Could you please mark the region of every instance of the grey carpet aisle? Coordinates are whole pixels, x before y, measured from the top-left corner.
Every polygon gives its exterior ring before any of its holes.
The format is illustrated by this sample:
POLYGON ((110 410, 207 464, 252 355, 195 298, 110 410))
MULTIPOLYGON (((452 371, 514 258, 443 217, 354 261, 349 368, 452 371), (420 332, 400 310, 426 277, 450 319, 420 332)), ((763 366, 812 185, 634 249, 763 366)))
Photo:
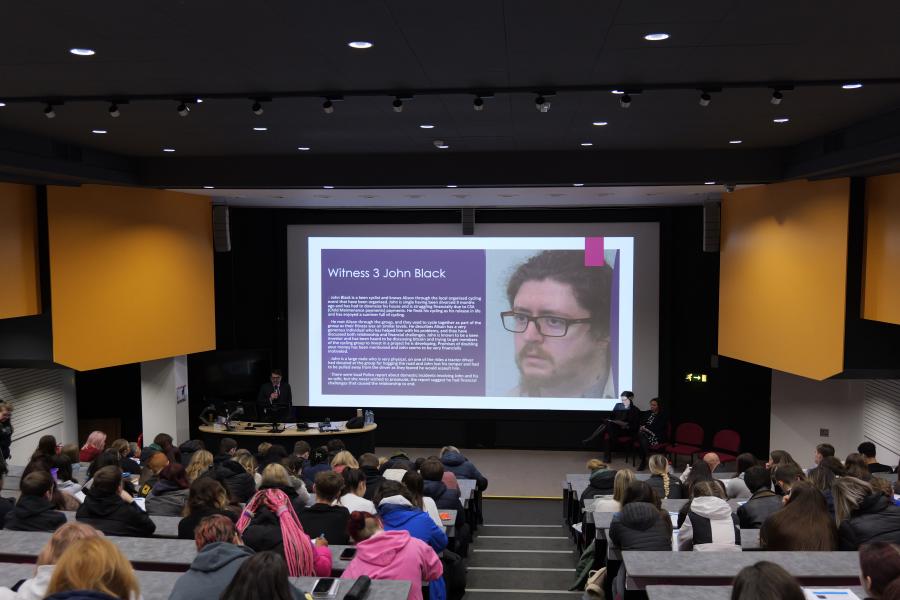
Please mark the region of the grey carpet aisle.
POLYGON ((566 591, 574 579, 574 568, 577 558, 564 526, 560 525, 561 501, 549 500, 520 500, 484 499, 484 525, 480 526, 470 549, 466 600, 573 600, 581 595, 566 591))

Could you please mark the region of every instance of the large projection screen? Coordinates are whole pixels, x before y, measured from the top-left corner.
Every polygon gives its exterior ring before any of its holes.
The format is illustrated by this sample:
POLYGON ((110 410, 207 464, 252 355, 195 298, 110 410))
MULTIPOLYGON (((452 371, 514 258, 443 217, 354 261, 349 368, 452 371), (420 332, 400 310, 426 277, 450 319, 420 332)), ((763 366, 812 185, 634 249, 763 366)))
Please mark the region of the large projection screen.
POLYGON ((322 226, 290 225, 287 232, 289 365, 295 404, 321 407, 546 410, 611 410, 623 390, 633 390, 642 409, 658 390, 659 234, 658 223, 613 223, 605 224, 479 224, 477 236, 461 236, 458 225, 322 226))

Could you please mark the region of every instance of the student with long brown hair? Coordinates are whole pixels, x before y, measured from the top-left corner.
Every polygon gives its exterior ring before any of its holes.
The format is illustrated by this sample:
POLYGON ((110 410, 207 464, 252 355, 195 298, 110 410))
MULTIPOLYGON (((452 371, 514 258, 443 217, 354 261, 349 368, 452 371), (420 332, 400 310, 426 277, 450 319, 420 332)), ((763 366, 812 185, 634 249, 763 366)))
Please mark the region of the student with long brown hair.
POLYGON ((94 599, 111 598, 127 600, 137 600, 140 596, 140 588, 132 566, 115 544, 103 537, 94 537, 76 541, 67 548, 58 561, 48 587, 48 600, 54 600, 71 597, 67 592, 78 591, 92 591, 94 599))
POLYGON ((838 541, 837 529, 833 520, 830 516, 825 498, 813 484, 804 481, 795 483, 792 487, 790 493, 785 499, 785 505, 765 520, 760 531, 760 544, 763 549, 774 551, 831 551, 837 549, 838 541))
POLYGON ((863 544, 875 541, 883 541, 900 544, 900 507, 896 506, 880 492, 876 492, 869 483, 853 477, 847 476, 837 478, 832 487, 835 505, 835 521, 838 525, 839 541, 839 550, 856 550, 863 544))

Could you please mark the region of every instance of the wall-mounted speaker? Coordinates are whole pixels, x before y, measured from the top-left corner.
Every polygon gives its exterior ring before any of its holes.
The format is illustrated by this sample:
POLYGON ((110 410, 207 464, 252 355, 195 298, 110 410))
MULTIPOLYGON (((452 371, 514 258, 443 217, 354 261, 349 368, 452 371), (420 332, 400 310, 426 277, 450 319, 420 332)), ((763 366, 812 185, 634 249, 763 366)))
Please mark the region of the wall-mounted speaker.
POLYGON ((220 206, 213 206, 213 224, 214 246, 215 252, 227 252, 231 251, 230 225, 229 216, 229 210, 228 206, 220 206))
POLYGON ((720 251, 721 215, 721 202, 710 202, 703 205, 703 244, 702 248, 703 252, 716 253, 720 251))

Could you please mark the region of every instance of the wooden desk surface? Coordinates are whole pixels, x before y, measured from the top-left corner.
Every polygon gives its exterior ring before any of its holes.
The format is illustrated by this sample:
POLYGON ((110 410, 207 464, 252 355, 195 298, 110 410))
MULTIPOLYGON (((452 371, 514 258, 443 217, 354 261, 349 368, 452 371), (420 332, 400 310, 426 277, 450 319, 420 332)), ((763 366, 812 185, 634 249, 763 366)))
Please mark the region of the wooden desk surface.
MULTIPOLYGON (((235 430, 229 431, 222 426, 212 426, 202 425, 198 428, 201 432, 221 435, 229 437, 238 436, 260 436, 283 437, 331 437, 367 433, 377 429, 377 423, 357 429, 342 429, 338 431, 321 432, 317 429, 299 430, 290 427, 296 424, 287 422, 285 430, 277 433, 268 432, 269 424, 253 422, 257 428, 248 430, 244 428, 252 423, 248 422, 234 421, 235 430)), ((343 426, 345 422, 333 420, 333 424, 343 426)))

